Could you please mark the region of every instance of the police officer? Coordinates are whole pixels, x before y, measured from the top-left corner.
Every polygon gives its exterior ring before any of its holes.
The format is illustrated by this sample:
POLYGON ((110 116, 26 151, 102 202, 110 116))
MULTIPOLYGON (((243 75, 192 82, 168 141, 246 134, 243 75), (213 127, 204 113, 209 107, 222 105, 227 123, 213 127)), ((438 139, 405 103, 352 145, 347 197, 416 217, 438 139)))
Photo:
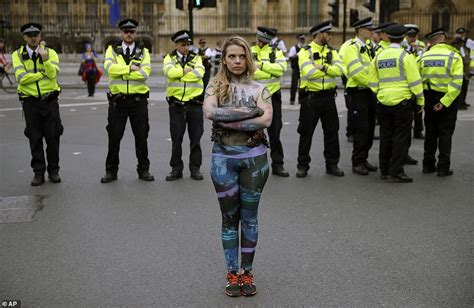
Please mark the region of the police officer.
POLYGON ((205 73, 203 79, 203 86, 205 90, 209 81, 211 72, 212 64, 212 58, 213 54, 212 50, 208 47, 206 45, 206 41, 204 38, 200 38, 199 42, 199 46, 198 53, 202 60, 203 64, 205 68, 205 73))
POLYGON ((63 128, 60 117, 58 99, 60 88, 57 82, 57 76, 59 72, 59 59, 57 54, 53 49, 40 46, 42 25, 35 23, 27 23, 20 28, 25 44, 12 53, 12 62, 18 84, 18 92, 23 109, 26 125, 24 133, 29 140, 32 158, 31 163, 35 176, 31 182, 31 186, 39 186, 45 182, 44 174, 47 169, 49 180, 53 183, 62 182, 59 173, 59 155, 60 137, 63 132, 63 128), (43 147, 43 137, 46 143, 46 162, 43 147))
MULTIPOLYGON (((341 78, 345 88, 344 95, 345 105, 347 109, 347 116, 346 135, 348 142, 353 142, 352 116, 353 113, 350 101, 350 96, 348 95, 346 86, 347 80, 347 75, 346 77, 347 72, 345 72, 345 73, 341 78)), ((340 46, 339 51, 338 53, 342 61, 344 61, 344 56, 348 46, 349 46, 354 42, 356 38, 353 38, 346 41, 340 46)))
POLYGON ((379 53, 369 67, 369 85, 372 91, 377 94, 378 105, 377 109, 380 126, 380 140, 379 163, 382 179, 387 179, 389 175, 396 182, 412 182, 413 180, 405 174, 403 167, 410 146, 411 130, 411 124, 413 116, 413 103, 417 105, 418 112, 422 112, 422 108, 424 104, 423 89, 421 79, 414 56, 404 50, 400 45, 406 32, 406 28, 398 23, 385 28, 391 43, 388 48, 379 53))
MULTIPOLYGON (((401 43, 402 47, 406 49, 406 51, 412 54, 416 57, 418 57, 422 55, 424 51, 426 46, 422 41, 418 40, 418 35, 420 31, 416 24, 405 24, 407 31, 405 40, 401 43)), ((415 109, 414 112, 413 138, 418 139, 424 139, 423 130, 423 122, 422 113, 418 113, 415 109)), ((410 162, 410 156, 406 159, 410 162)))
POLYGON ((135 139, 135 148, 138 161, 137 170, 139 179, 146 181, 154 181, 154 177, 149 173, 149 165, 147 140, 149 131, 148 106, 149 88, 146 83, 151 71, 149 49, 139 46, 135 40, 138 23, 135 19, 126 19, 119 22, 118 26, 121 30, 122 41, 116 46, 109 46, 106 51, 104 65, 109 77, 109 90, 108 97, 109 101, 107 130, 109 142, 106 163, 106 174, 101 179, 101 183, 108 183, 116 180, 119 166, 119 155, 120 143, 123 136, 128 117, 135 139))
POLYGON ((372 39, 375 44, 375 50, 376 54, 378 54, 382 51, 388 49, 390 45, 390 40, 386 31, 387 28, 392 25, 397 24, 393 22, 388 22, 386 23, 380 24, 379 26, 374 29, 372 39), (374 37, 377 38, 378 41, 374 40, 374 37))
POLYGON ((467 94, 470 77, 470 63, 472 62, 471 58, 471 50, 466 46, 467 40, 466 34, 467 30, 461 26, 460 28, 456 29, 456 33, 452 42, 451 45, 455 46, 459 51, 464 63, 464 76, 461 93, 458 99, 460 100, 458 106, 458 110, 465 110, 471 105, 466 102, 466 98, 467 94))
POLYGON ((175 44, 176 48, 165 56, 163 64, 163 69, 165 77, 167 77, 167 99, 169 106, 170 126, 170 130, 172 142, 172 151, 170 165, 172 169, 166 180, 171 181, 181 178, 184 167, 182 157, 182 147, 183 137, 186 130, 186 125, 188 125, 188 133, 190 141, 190 150, 189 167, 192 179, 197 180, 202 180, 203 176, 200 171, 200 167, 202 163, 202 153, 200 145, 200 140, 203 133, 203 113, 202 109, 203 77, 205 71, 201 57, 197 54, 189 50, 189 45, 191 41, 190 31, 182 30, 175 33, 171 39, 175 44))
POLYGON ((375 124, 376 102, 372 92, 369 87, 368 71, 369 65, 375 55, 374 51, 366 42, 370 39, 373 26, 371 17, 357 21, 353 25, 357 36, 355 40, 345 49, 343 61, 347 70, 347 78, 346 89, 351 101, 352 113, 352 122, 354 138, 352 157, 352 169, 353 173, 361 175, 368 175, 369 171, 377 171, 377 167, 373 166, 367 161, 369 152, 373 143, 375 124))
POLYGON ((257 27, 257 45, 250 47, 254 57, 257 68, 254 75, 254 80, 266 86, 271 95, 273 110, 273 120, 268 130, 270 142, 272 165, 272 174, 283 177, 288 177, 289 173, 284 169, 283 164, 284 154, 282 144, 280 138, 280 134, 282 126, 281 97, 281 85, 280 78, 287 69, 287 65, 285 57, 282 51, 275 47, 270 45, 270 42, 276 37, 276 33, 273 29, 265 27, 257 27))
POLYGON ((290 48, 288 56, 291 64, 292 72, 291 78, 290 101, 290 105, 294 105, 295 100, 299 82, 300 78, 300 74, 298 62, 298 54, 301 49, 305 46, 305 34, 300 34, 296 37, 299 42, 290 48))
POLYGON ((337 165, 339 161, 340 151, 338 135, 339 127, 339 120, 335 102, 336 90, 336 78, 341 76, 344 72, 343 64, 335 50, 328 45, 332 37, 332 25, 330 21, 326 21, 311 28, 310 32, 315 39, 310 44, 302 49, 299 54, 299 65, 301 73, 301 82, 299 99, 301 104, 298 131, 300 137, 298 151, 298 170, 296 176, 300 178, 306 177, 311 159, 310 152, 313 134, 319 119, 321 119, 324 136, 324 155, 326 162, 326 173, 336 176, 344 176, 343 171, 339 169, 337 165))
POLYGON ((461 57, 456 49, 446 43, 446 36, 443 28, 439 28, 426 35, 431 47, 422 56, 419 61, 424 90, 425 101, 425 120, 426 134, 424 146, 423 173, 432 173, 437 172, 437 175, 442 177, 452 175, 453 171, 450 168, 450 156, 451 152, 452 136, 454 132, 458 108, 456 98, 461 93, 463 78, 463 62, 461 57), (439 149, 438 162, 435 156, 439 145, 439 149))

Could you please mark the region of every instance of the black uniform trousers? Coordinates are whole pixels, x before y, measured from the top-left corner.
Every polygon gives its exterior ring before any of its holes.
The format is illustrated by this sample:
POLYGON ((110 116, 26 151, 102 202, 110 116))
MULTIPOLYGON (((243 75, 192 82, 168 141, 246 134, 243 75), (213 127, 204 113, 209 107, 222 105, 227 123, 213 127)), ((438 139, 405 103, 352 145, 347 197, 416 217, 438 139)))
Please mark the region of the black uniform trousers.
POLYGON ((450 158, 452 142, 452 136, 454 132, 457 117, 458 105, 458 98, 448 107, 443 107, 440 111, 436 112, 433 110, 433 106, 439 102, 444 95, 444 93, 430 90, 424 90, 425 102, 425 128, 426 128, 424 144, 424 152, 423 167, 428 168, 434 168, 436 164, 436 152, 439 147, 438 161, 437 166, 438 170, 446 171, 449 170, 450 164, 450 158))
POLYGON ((189 167, 190 171, 198 171, 202 163, 202 152, 200 144, 200 140, 203 134, 203 114, 202 105, 188 102, 183 104, 173 102, 169 104, 170 127, 170 131, 172 142, 172 152, 170 161, 170 165, 173 171, 177 171, 182 172, 184 167, 182 156, 182 144, 187 125, 188 131, 188 135, 190 142, 190 148, 189 167))
POLYGON ((30 148, 32 157, 31 166, 35 174, 39 175, 43 175, 47 169, 49 175, 59 174, 59 155, 60 137, 63 132, 63 127, 60 116, 59 110, 59 106, 57 98, 42 103, 39 98, 32 97, 22 99, 22 104, 26 125, 24 132, 25 136, 29 139, 30 148), (43 146, 43 137, 47 145, 46 152, 47 166, 46 163, 43 146))
POLYGON ((108 147, 108 152, 106 160, 106 171, 112 173, 117 173, 119 166, 119 156, 120 144, 126 127, 127 119, 130 119, 130 123, 135 140, 135 146, 136 156, 138 160, 137 171, 140 173, 149 170, 149 165, 147 140, 150 128, 149 126, 147 94, 143 95, 132 95, 124 96, 124 99, 114 102, 109 101, 108 116, 108 124, 106 128, 108 133, 109 142, 108 147))
POLYGON ((299 67, 292 67, 291 83, 290 94, 290 102, 294 102, 296 98, 296 93, 298 89, 299 82, 300 76, 300 72, 299 67))
POLYGON ((268 131, 271 151, 270 155, 272 160, 272 168, 279 166, 283 166, 284 162, 283 163, 284 156, 282 144, 280 138, 280 134, 282 127, 282 111, 281 107, 282 103, 281 96, 281 92, 279 89, 277 92, 273 93, 271 97, 273 110, 273 117, 271 125, 267 129, 268 131))
POLYGON ((460 96, 458 103, 458 107, 459 105, 460 104, 466 104, 466 98, 469 85, 469 81, 471 80, 464 77, 463 79, 462 88, 460 95, 460 96))
POLYGON ((418 113, 418 111, 415 107, 413 113, 413 124, 414 122, 413 129, 413 133, 416 134, 422 133, 424 127, 423 126, 423 115, 422 113, 418 113))
POLYGON ((387 106, 380 103, 377 106, 377 112, 380 128, 380 138, 379 165, 381 174, 395 176, 405 172, 403 167, 411 142, 411 125, 413 118, 413 100, 406 100, 394 106, 387 106))
POLYGON ((311 159, 310 152, 312 142, 312 138, 319 119, 321 119, 322 127, 324 135, 324 154, 326 167, 338 165, 340 155, 340 149, 338 136, 339 126, 339 120, 335 100, 335 89, 330 91, 308 92, 300 91, 300 103, 301 105, 299 119, 299 125, 297 130, 300 135, 298 150, 298 162, 297 169, 308 170, 311 159))
POLYGON ((211 66, 206 66, 205 69, 205 73, 203 77, 203 84, 204 90, 206 89, 210 79, 211 71, 211 66))
POLYGON ((370 89, 350 89, 349 87, 348 92, 350 99, 352 114, 352 128, 354 141, 353 141, 352 164, 354 166, 360 165, 367 161, 369 151, 372 146, 374 137, 376 110, 376 101, 373 94, 370 89))

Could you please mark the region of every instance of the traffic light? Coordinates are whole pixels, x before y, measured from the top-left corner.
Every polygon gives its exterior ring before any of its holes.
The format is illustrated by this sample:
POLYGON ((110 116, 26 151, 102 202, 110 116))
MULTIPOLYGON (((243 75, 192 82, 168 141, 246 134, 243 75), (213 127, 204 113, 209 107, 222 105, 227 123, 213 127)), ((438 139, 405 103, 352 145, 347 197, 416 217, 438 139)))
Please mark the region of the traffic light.
POLYGON ((193 7, 199 9, 207 7, 216 7, 216 0, 190 0, 188 1, 192 1, 193 7))
POLYGON ((363 4, 363 6, 367 8, 369 11, 374 12, 376 11, 376 0, 371 0, 368 2, 363 4))
POLYGON ((330 6, 329 14, 331 17, 331 22, 334 27, 338 27, 339 25, 339 0, 334 0, 331 2, 327 4, 330 6))

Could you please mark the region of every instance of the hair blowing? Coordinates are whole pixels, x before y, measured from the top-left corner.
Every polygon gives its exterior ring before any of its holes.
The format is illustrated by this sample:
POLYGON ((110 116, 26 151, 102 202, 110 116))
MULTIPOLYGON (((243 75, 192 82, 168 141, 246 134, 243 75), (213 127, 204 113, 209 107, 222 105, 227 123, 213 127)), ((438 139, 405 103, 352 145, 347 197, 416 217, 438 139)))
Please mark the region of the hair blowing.
POLYGON ((232 74, 224 63, 224 60, 227 54, 228 47, 234 45, 242 47, 244 49, 245 53, 247 67, 245 72, 243 74, 243 80, 252 80, 255 70, 255 65, 249 45, 247 41, 241 37, 237 36, 234 36, 227 39, 224 44, 222 49, 223 51, 222 56, 220 60, 220 64, 219 69, 215 77, 212 79, 211 84, 216 91, 216 95, 219 99, 219 103, 220 102, 224 101, 231 93, 230 83, 232 74))

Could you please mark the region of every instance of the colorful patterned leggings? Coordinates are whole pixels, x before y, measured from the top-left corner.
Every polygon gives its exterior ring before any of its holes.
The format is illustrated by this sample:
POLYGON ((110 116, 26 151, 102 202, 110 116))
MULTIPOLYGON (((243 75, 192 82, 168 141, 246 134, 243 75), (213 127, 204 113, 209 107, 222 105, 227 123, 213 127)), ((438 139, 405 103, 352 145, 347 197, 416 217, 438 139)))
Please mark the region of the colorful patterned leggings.
POLYGON ((224 146, 216 144, 213 149, 213 154, 211 164, 211 177, 216 190, 222 214, 222 242, 228 271, 238 271, 239 267, 238 255, 239 251, 239 221, 241 221, 241 268, 251 271, 258 237, 258 224, 257 215, 260 196, 269 174, 269 168, 267 159, 266 148, 263 146, 252 148, 245 146, 224 146))

